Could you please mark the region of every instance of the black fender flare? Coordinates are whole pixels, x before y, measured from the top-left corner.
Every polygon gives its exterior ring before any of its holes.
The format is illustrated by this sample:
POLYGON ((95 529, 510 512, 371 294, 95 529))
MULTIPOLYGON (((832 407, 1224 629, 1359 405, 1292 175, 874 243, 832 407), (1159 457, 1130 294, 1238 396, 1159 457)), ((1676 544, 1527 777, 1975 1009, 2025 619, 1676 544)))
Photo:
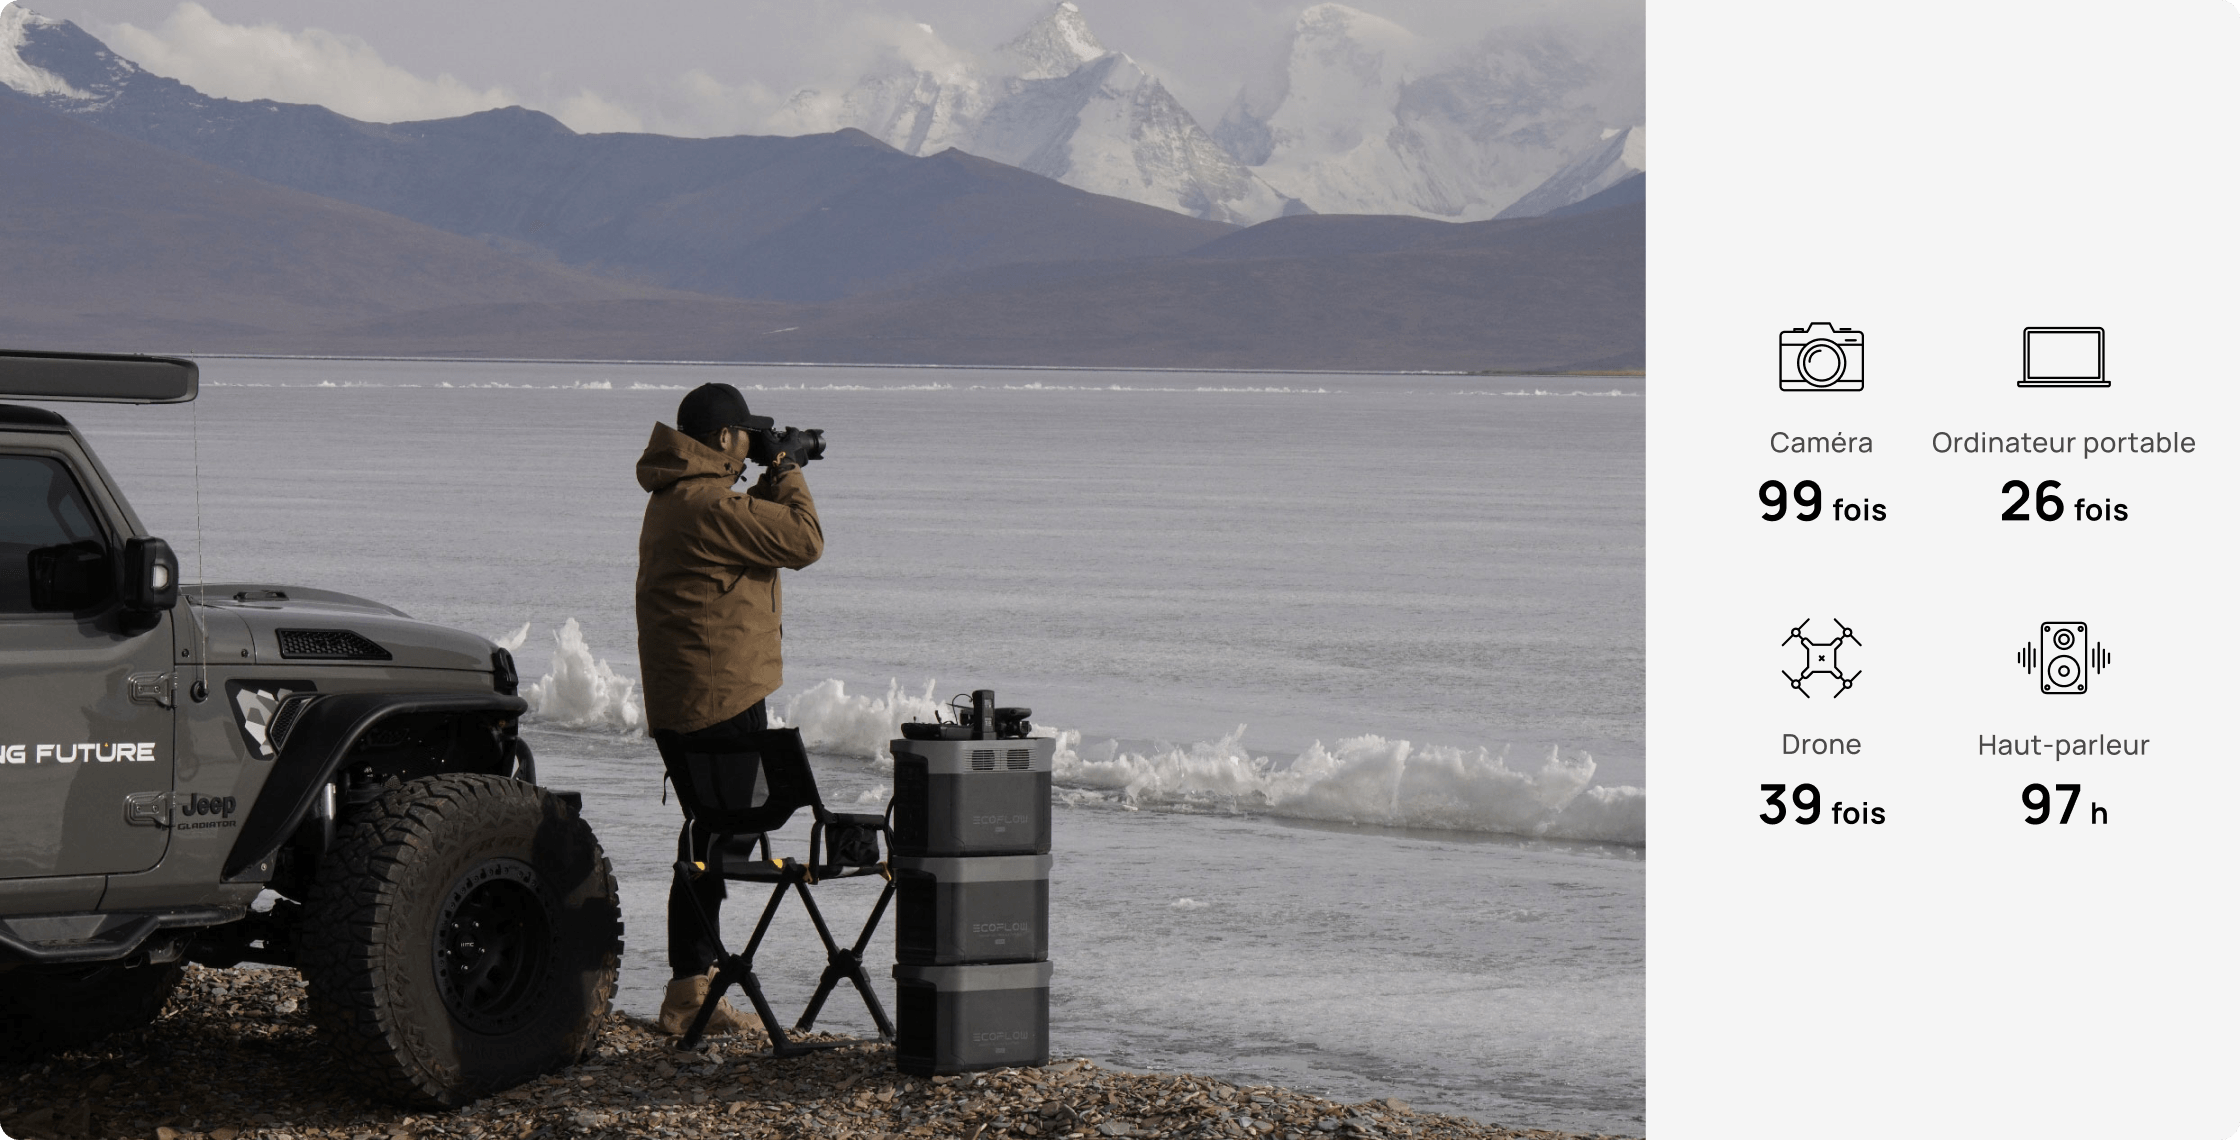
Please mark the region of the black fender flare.
POLYGON ((223 868, 224 879, 233 880, 269 861, 314 807, 322 788, 329 782, 359 739, 378 723, 392 716, 425 713, 492 713, 516 717, 528 709, 527 701, 517 696, 492 692, 453 691, 420 693, 334 693, 313 698, 287 734, 285 743, 247 816, 223 868))

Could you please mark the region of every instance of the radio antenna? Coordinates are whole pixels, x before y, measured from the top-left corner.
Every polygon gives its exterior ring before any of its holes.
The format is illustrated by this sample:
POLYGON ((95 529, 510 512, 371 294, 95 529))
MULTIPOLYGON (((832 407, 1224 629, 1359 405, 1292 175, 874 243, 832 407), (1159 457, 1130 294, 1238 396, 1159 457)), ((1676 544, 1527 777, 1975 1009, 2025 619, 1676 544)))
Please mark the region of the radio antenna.
MULTIPOLYGON (((190 435, 192 443, 194 500, 195 504, 195 541, 197 587, 207 587, 203 555, 204 548, 199 471, 199 410, 197 402, 190 402, 190 435)), ((187 597, 190 612, 194 616, 198 646, 198 679, 190 690, 190 697, 198 704, 208 698, 208 666, 209 646, 205 621, 199 602, 191 592, 187 597)))

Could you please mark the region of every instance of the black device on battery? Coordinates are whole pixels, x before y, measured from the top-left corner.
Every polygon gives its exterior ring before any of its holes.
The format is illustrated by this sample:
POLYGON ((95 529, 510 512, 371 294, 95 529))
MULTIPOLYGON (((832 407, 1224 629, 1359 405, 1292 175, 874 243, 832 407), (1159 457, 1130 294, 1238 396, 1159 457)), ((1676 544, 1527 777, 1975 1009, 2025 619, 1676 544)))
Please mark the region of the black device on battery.
POLYGON ((900 725, 904 738, 915 740, 948 740, 1025 739, 1032 730, 1032 709, 1024 707, 996 707, 993 690, 974 690, 969 697, 969 705, 964 694, 952 698, 948 706, 955 722, 943 722, 937 709, 934 722, 928 723, 914 721, 900 725))

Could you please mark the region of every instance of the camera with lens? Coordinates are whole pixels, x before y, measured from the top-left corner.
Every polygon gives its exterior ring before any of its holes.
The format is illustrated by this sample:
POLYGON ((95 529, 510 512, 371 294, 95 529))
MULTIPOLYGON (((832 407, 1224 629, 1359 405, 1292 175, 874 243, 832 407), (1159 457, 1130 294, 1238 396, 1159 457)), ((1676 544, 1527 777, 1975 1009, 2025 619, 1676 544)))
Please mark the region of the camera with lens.
POLYGON ((1854 329, 1838 329, 1826 322, 1812 322, 1806 328, 1786 330, 1780 334, 1780 389, 1796 391, 1858 391, 1864 388, 1864 334, 1854 329))
POLYGON ((789 426, 781 430, 762 429, 751 431, 748 456, 756 464, 767 466, 776 461, 777 455, 784 454, 798 464, 822 458, 826 445, 823 429, 799 429, 789 426))

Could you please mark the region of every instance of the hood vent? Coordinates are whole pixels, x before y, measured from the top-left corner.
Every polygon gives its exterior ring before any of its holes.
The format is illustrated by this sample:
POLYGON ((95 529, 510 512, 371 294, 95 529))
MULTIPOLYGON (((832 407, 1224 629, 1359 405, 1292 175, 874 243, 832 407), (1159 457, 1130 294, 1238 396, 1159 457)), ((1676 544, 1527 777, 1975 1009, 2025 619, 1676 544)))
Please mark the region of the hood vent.
POLYGON ((276 631, 281 656, 286 659, 363 660, 387 661, 392 659, 391 653, 371 640, 349 630, 282 630, 276 631))

